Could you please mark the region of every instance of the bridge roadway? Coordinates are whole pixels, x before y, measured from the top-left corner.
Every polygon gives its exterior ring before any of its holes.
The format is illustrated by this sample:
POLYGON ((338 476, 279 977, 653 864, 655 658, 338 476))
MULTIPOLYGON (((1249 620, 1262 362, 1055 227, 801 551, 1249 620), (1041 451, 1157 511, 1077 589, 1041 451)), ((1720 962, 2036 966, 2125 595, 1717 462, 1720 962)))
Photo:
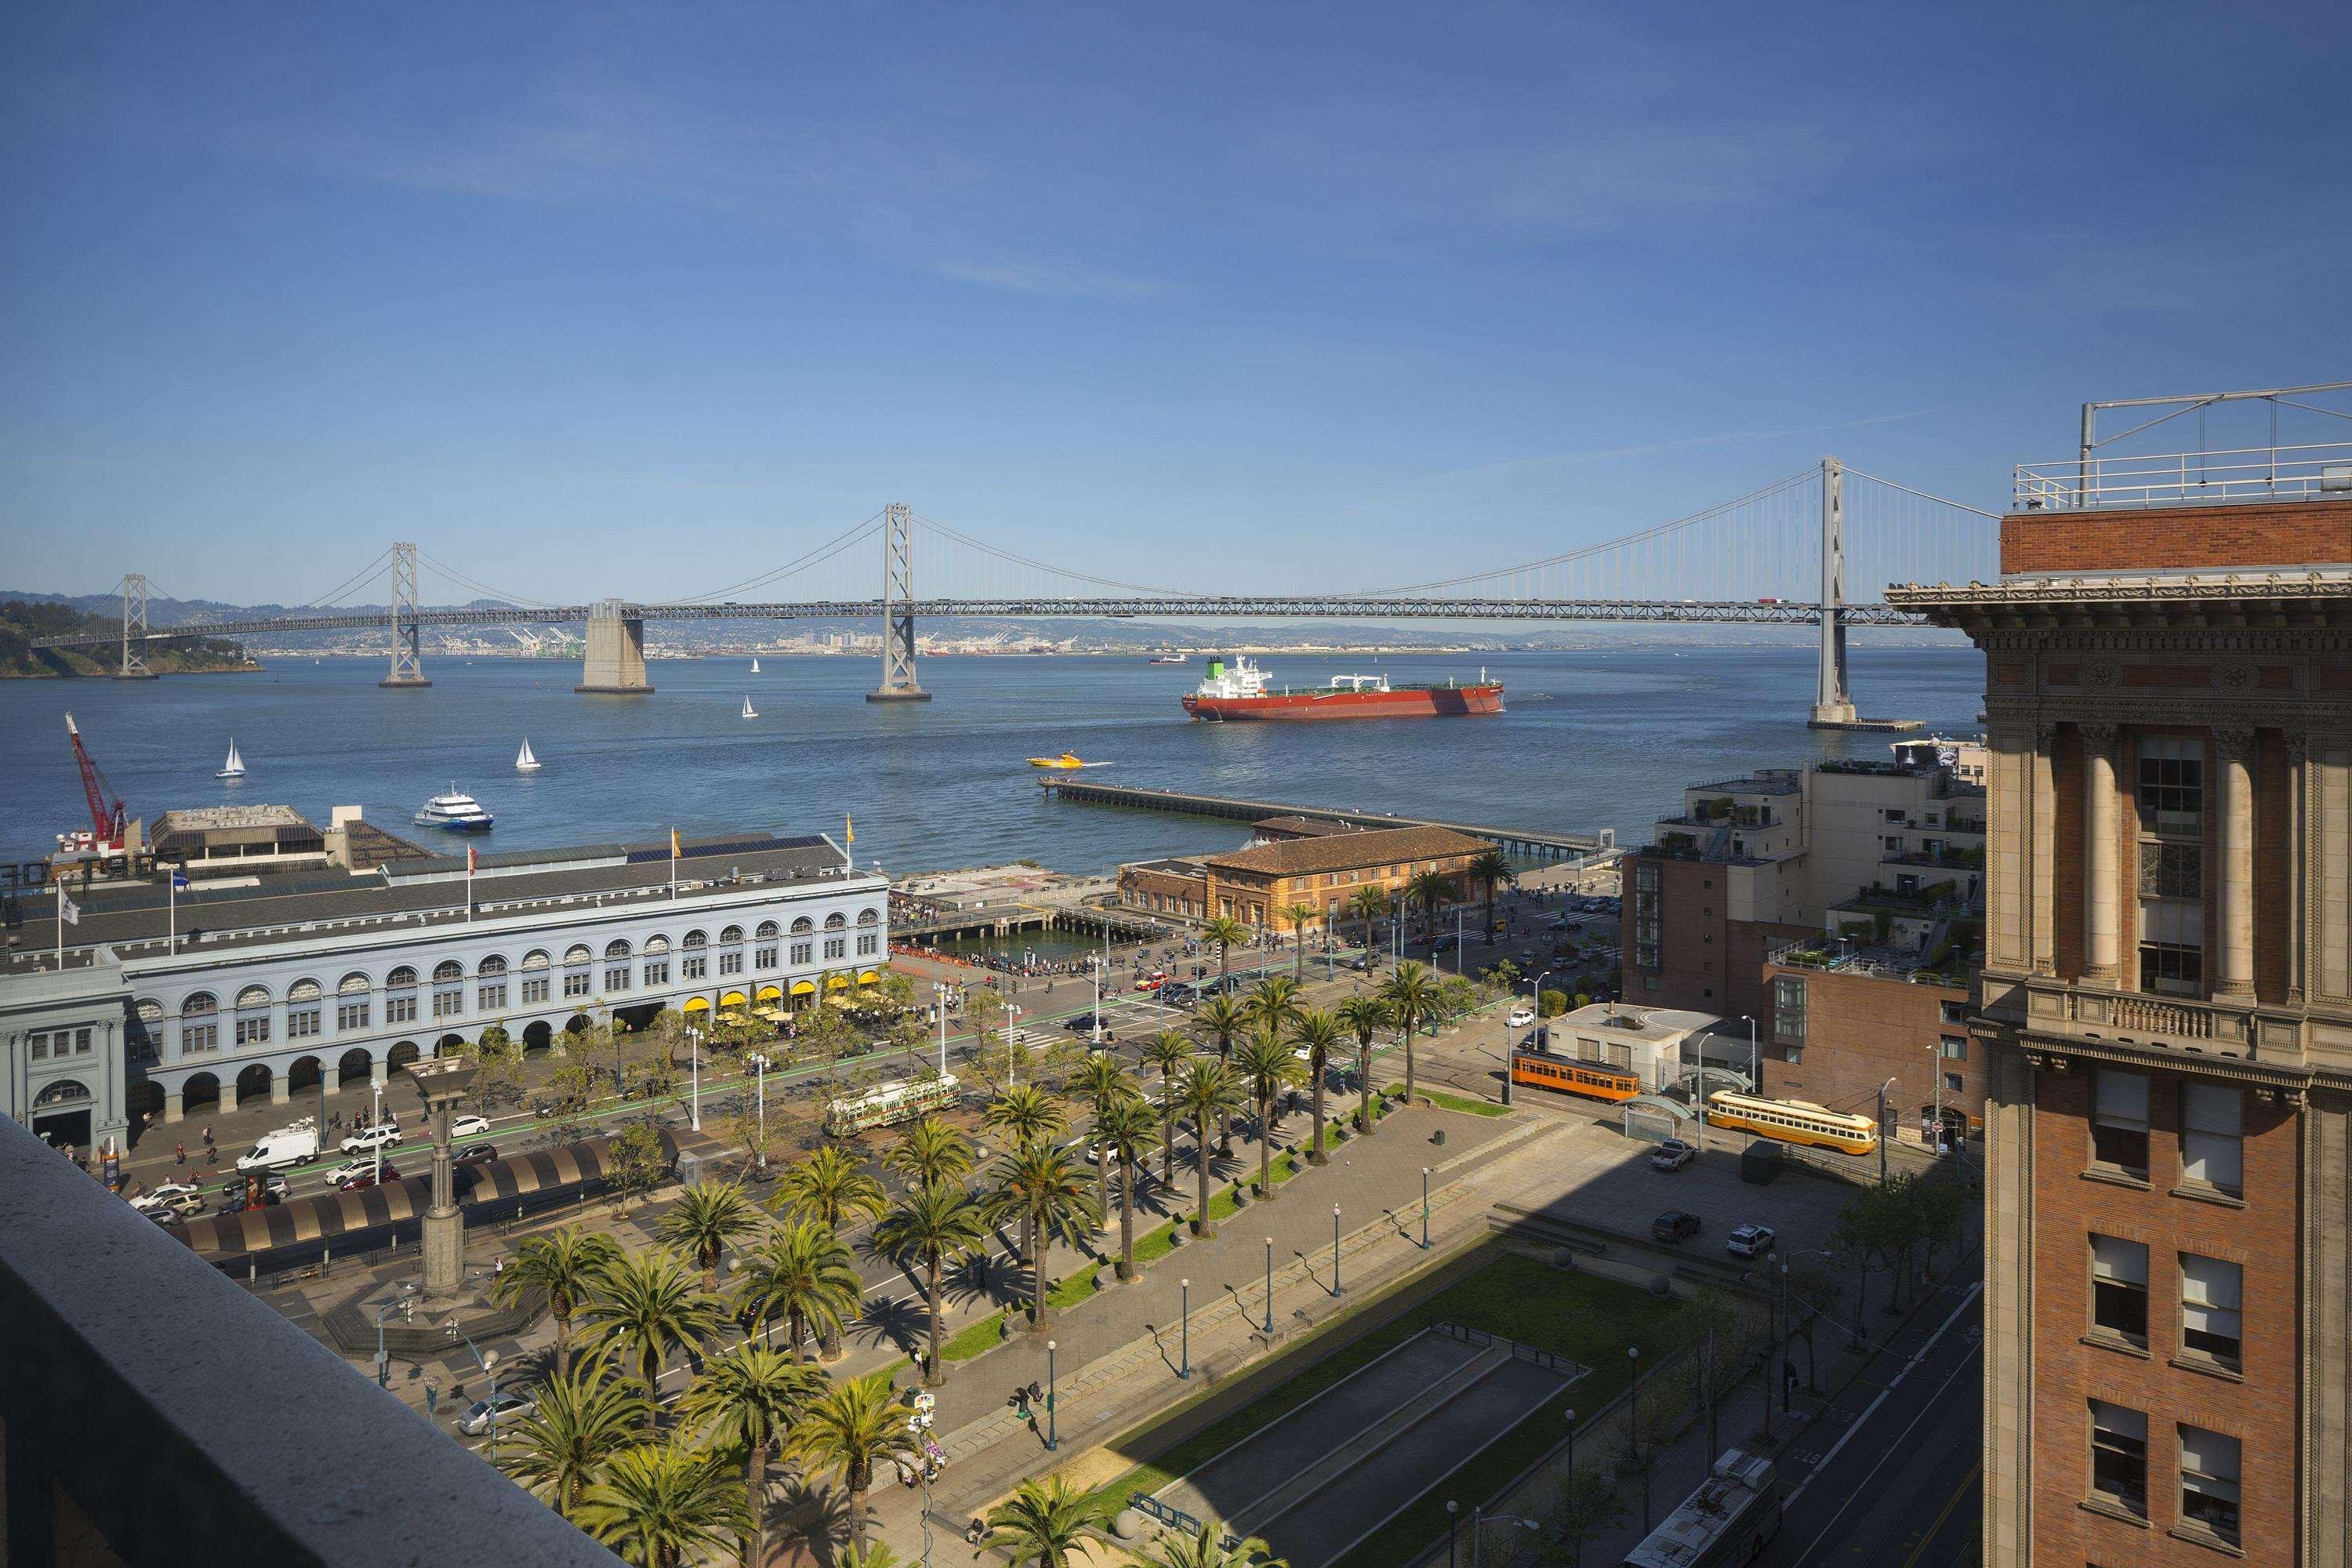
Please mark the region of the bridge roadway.
POLYGON ((1257 821, 1286 816, 1337 822, 1365 828, 1391 828, 1426 826, 1443 827, 1487 840, 1521 858, 1559 860, 1614 852, 1613 830, 1578 834, 1507 827, 1169 790, 1045 777, 1038 781, 1040 787, 1057 798, 1077 802, 1257 821))
MULTIPOLYGON (((550 625, 586 622, 604 613, 628 621, 879 617, 887 611, 924 617, 1125 619, 1148 616, 1189 617, 1629 622, 1697 624, 1819 625, 1820 605, 1782 601, 1520 599, 1481 596, 1423 598, 1204 595, 1201 596, 926 598, 887 606, 882 599, 793 602, 591 605, 422 607, 400 616, 400 626, 550 625)), ((379 609, 150 627, 143 635, 147 642, 195 637, 233 638, 267 634, 384 627, 392 612, 379 609)), ((1841 618, 1851 626, 1926 626, 1924 615, 1881 603, 1840 605, 1841 618)), ((121 634, 36 640, 35 648, 58 649, 115 646, 121 634)))

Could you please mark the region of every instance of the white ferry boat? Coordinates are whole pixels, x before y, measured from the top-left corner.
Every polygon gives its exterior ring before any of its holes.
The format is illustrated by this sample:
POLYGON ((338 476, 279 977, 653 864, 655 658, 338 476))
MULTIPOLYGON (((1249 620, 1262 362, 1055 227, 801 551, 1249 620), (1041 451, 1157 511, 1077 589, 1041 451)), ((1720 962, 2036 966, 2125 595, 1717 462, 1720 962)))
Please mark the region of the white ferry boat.
POLYGON ((448 793, 431 798, 413 818, 416 825, 460 832, 486 831, 491 827, 494 817, 468 795, 457 791, 453 784, 448 793))

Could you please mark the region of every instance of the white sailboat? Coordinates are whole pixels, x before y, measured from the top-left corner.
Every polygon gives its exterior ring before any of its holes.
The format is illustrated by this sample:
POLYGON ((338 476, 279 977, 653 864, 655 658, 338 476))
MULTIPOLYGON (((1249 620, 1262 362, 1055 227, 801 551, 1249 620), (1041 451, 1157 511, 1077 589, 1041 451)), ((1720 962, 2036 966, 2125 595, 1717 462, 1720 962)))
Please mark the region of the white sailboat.
POLYGON ((247 772, 234 740, 232 740, 224 766, 216 774, 217 778, 225 780, 241 779, 247 772))
POLYGON ((755 719, 759 716, 747 694, 744 698, 740 717, 745 720, 751 720, 755 719))
POLYGON ((542 764, 535 758, 526 736, 522 742, 515 764, 517 771, 527 773, 540 770, 542 764))
POLYGON ((761 668, 758 658, 754 656, 751 661, 750 673, 756 674, 761 673, 761 668))

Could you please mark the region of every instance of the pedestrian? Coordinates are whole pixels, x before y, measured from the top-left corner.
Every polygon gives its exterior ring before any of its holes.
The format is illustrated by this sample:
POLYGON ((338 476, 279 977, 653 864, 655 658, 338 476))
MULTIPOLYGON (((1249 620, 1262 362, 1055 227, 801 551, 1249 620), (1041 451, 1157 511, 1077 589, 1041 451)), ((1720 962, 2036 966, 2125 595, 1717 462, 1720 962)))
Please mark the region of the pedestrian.
POLYGON ((184 1142, 175 1142, 174 1148, 175 1159, 175 1165, 184 1166, 185 1163, 185 1151, 184 1142))
POLYGON ((206 1123, 202 1131, 202 1141, 207 1148, 213 1147, 215 1143, 214 1134, 210 1126, 206 1123))
POLYGON ((205 1153, 205 1163, 209 1166, 216 1166, 218 1163, 218 1151, 216 1147, 207 1147, 205 1153))

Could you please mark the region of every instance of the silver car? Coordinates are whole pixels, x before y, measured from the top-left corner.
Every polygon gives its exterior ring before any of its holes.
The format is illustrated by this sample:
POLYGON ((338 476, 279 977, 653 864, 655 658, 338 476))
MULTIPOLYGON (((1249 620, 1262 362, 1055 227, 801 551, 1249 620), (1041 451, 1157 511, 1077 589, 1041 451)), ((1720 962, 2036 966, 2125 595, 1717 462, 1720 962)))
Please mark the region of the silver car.
POLYGON ((535 1410, 535 1396, 510 1390, 501 1390, 495 1397, 475 1401, 460 1416, 457 1423, 460 1431, 470 1436, 482 1435, 489 1429, 493 1409, 500 1421, 509 1423, 530 1416, 535 1410))

